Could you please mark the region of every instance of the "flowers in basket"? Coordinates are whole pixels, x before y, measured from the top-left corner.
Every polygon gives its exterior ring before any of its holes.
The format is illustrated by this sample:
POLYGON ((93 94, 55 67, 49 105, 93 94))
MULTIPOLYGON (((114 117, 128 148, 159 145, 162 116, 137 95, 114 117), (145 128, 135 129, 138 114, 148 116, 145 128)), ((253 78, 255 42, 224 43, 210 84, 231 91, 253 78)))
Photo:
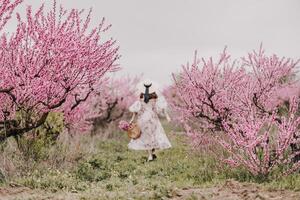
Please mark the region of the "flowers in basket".
POLYGON ((128 121, 121 120, 119 123, 118 127, 122 130, 124 131, 128 131, 130 127, 130 123, 126 122, 128 121))
POLYGON ((141 135, 141 131, 137 123, 128 123, 127 121, 121 120, 119 123, 118 127, 122 130, 127 132, 129 138, 134 139, 136 139, 140 137, 141 135))

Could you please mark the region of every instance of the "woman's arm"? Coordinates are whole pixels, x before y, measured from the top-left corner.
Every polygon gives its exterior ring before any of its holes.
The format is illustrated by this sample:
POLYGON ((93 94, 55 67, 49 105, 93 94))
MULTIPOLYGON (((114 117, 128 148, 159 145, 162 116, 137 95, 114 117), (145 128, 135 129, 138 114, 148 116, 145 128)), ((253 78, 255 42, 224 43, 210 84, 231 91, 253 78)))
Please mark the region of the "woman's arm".
POLYGON ((129 123, 131 124, 134 120, 135 119, 136 113, 134 112, 131 119, 129 123))
POLYGON ((135 117, 140 110, 141 108, 141 102, 139 101, 135 101, 129 108, 129 110, 132 114, 133 112, 132 119, 131 117, 130 123, 132 123, 135 119, 135 117))
POLYGON ((172 121, 171 120, 171 119, 168 113, 167 113, 166 109, 163 109, 163 112, 168 122, 172 121))

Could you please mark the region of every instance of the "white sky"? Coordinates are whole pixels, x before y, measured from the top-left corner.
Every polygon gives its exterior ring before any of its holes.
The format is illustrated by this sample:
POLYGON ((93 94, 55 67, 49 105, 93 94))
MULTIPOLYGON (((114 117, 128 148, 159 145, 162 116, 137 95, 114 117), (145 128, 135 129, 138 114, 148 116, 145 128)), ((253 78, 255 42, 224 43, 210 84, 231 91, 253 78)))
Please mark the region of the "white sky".
MULTIPOLYGON (((300 57, 300 0, 57 0, 58 4, 62 4, 68 8, 88 8, 93 7, 93 22, 95 23, 106 17, 107 21, 113 25, 108 34, 117 40, 120 47, 121 60, 119 62, 123 70, 116 73, 119 75, 138 75, 143 73, 145 77, 151 78, 164 85, 171 82, 171 73, 180 70, 181 65, 192 59, 195 49, 202 56, 217 56, 222 50, 226 44, 235 59, 254 49, 257 49, 262 41, 268 53, 276 53, 283 56, 295 58, 300 57)), ((30 4, 35 8, 44 2, 39 0, 26 0, 17 10, 25 10, 25 5, 30 4)), ((45 0, 47 7, 51 6, 51 0, 45 0)), ((11 31, 13 26, 9 24, 6 28, 11 31)))

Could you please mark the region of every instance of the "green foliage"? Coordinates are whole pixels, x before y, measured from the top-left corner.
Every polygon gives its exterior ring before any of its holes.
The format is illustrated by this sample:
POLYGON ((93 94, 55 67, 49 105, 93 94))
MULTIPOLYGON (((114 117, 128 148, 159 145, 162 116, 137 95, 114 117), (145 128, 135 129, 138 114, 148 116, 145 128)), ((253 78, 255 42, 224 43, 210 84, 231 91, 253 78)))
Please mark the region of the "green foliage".
POLYGON ((45 123, 43 125, 36 129, 30 132, 25 135, 19 136, 16 138, 18 145, 19 150, 23 153, 26 159, 32 159, 36 161, 40 160, 44 160, 47 159, 47 153, 50 146, 51 146, 56 143, 55 142, 58 136, 63 130, 64 126, 62 113, 53 112, 48 114, 48 116, 45 123))
POLYGON ((101 162, 102 161, 98 159, 94 159, 87 162, 80 163, 77 168, 76 173, 77 178, 78 178, 83 181, 87 181, 91 182, 96 181, 101 181, 110 178, 111 175, 108 173, 102 165, 101 162))
MULTIPOLYGON (((233 169, 215 160, 208 154, 191 151, 186 144, 186 139, 184 135, 173 134, 169 134, 173 148, 166 150, 157 152, 158 159, 153 162, 146 162, 147 158, 147 153, 143 151, 132 151, 127 148, 128 139, 125 134, 121 134, 116 138, 103 141, 99 138, 95 138, 88 136, 81 136, 80 141, 81 149, 77 152, 73 149, 60 151, 59 148, 55 148, 58 154, 66 154, 60 156, 67 159, 60 159, 60 166, 70 161, 70 168, 62 168, 52 167, 48 165, 42 165, 40 161, 37 161, 33 168, 21 176, 17 176, 12 179, 13 182, 32 188, 54 191, 63 191, 80 192, 83 199, 156 199, 173 198, 177 191, 186 188, 191 188, 206 187, 214 185, 222 184, 229 179, 233 179, 242 182, 254 182, 271 189, 287 189, 300 190, 300 177, 298 174, 286 177, 278 176, 281 172, 279 168, 274 172, 268 180, 257 179, 245 170, 241 168, 233 169), (74 153, 73 158, 80 157, 80 159, 70 160, 69 153, 74 153)), ((188 199, 195 199, 195 195, 191 195, 188 199)))
POLYGON ((58 190, 81 191, 86 190, 88 186, 85 182, 81 182, 76 179, 74 175, 66 171, 62 172, 61 171, 48 169, 49 170, 39 170, 41 171, 36 170, 31 173, 28 174, 24 177, 17 179, 17 182, 27 187, 29 187, 33 189, 37 188, 46 190, 50 190, 53 192, 60 191, 58 190))
POLYGON ((38 132, 35 134, 42 135, 43 135, 49 144, 53 143, 61 132, 63 131, 64 127, 64 118, 62 113, 58 112, 50 112, 45 122, 41 127, 37 128, 36 132, 38 132))
POLYGON ((263 183, 265 184, 267 188, 272 189, 287 189, 291 190, 300 191, 300 175, 298 174, 294 174, 292 175, 291 175, 274 179, 267 183, 263 183))
POLYGON ((5 183, 6 181, 6 179, 4 174, 0 168, 0 185, 5 183))

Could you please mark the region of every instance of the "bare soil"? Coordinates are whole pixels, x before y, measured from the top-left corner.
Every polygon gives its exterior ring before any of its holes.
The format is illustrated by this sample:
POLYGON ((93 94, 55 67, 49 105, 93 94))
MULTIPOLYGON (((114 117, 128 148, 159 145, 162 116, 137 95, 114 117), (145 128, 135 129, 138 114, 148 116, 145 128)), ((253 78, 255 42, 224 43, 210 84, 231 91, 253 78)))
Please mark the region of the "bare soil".
POLYGON ((300 200, 300 192, 291 191, 287 190, 268 190, 261 187, 255 184, 247 183, 240 183, 236 181, 229 180, 223 185, 218 187, 200 188, 187 188, 179 192, 176 198, 172 199, 189 199, 212 200, 300 200))
MULTIPOLYGON (((300 192, 291 191, 287 190, 268 190, 261 187, 255 184, 247 183, 240 183, 236 181, 230 180, 224 184, 220 186, 216 187, 198 188, 184 188, 169 194, 169 196, 162 199, 169 199, 178 200, 187 199, 194 200, 192 199, 207 200, 300 200, 300 192)), ((74 193, 70 192, 59 192, 53 193, 40 190, 33 190, 29 188, 18 186, 12 186, 10 187, 0 187, 0 199, 3 200, 76 200, 82 199, 81 197, 87 194, 74 193)), ((97 194, 93 195, 89 194, 88 196, 91 196, 91 199, 98 199, 97 194)), ((89 199, 88 197, 83 199, 89 199)))

